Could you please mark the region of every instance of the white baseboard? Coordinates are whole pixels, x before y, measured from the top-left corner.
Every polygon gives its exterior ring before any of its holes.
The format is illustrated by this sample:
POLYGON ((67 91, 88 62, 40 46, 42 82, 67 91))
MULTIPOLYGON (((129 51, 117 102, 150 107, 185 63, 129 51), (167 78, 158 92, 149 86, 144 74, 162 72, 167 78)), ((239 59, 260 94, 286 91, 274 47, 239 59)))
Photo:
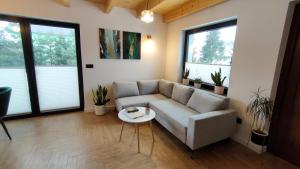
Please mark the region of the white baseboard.
POLYGON ((249 144, 247 146, 248 140, 246 140, 243 138, 239 137, 235 135, 235 136, 232 137, 233 140, 245 146, 251 150, 259 154, 266 152, 266 150, 267 146, 264 146, 263 152, 262 150, 262 146, 259 146, 255 144, 250 141, 249 140, 249 144))
MULTIPOLYGON (((92 107, 86 107, 85 109, 84 107, 84 112, 88 113, 89 112, 94 112, 94 108, 92 107)), ((109 111, 111 111, 115 109, 115 105, 106 105, 106 107, 107 107, 109 111)))
POLYGON ((94 112, 94 108, 84 108, 84 112, 88 113, 89 112, 94 112))
POLYGON ((108 105, 106 106, 109 112, 112 111, 116 110, 115 109, 115 105, 108 105))

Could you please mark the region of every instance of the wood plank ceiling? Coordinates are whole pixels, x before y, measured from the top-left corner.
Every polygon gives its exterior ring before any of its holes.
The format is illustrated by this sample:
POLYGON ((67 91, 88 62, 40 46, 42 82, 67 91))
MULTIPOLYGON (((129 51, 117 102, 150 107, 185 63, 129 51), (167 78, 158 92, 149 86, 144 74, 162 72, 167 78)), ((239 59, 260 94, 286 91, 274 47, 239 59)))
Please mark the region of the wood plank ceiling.
MULTIPOLYGON (((148 3, 148 9, 152 10, 153 12, 157 14, 162 15, 164 22, 168 23, 189 15, 204 9, 214 6, 223 2, 228 1, 226 0, 148 0, 134 0, 89 0, 87 1, 92 1, 96 4, 98 4, 104 6, 104 11, 102 12, 109 13, 112 9, 112 8, 116 6, 131 9, 136 11, 137 16, 138 18, 141 12, 141 11, 147 8, 147 1, 148 3)), ((70 1, 73 1, 71 0, 60 0, 62 4, 66 6, 70 6, 70 1)))

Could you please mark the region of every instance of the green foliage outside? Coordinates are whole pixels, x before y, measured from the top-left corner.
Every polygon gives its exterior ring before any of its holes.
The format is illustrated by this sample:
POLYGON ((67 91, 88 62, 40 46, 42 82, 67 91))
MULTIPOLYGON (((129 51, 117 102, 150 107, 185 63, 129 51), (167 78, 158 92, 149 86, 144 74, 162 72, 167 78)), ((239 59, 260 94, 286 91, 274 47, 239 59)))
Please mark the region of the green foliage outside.
MULTIPOLYGON (((33 50, 35 62, 35 65, 42 66, 75 66, 77 62, 76 59, 76 52, 75 39, 74 34, 69 34, 61 35, 63 34, 45 33, 41 33, 33 32, 32 35, 33 50)), ((13 32, 12 27, 17 24, 11 23, 5 27, 0 30, 0 67, 24 67, 24 58, 22 45, 21 34, 18 32, 13 32)))
POLYGON ((22 47, 21 38, 20 34, 13 31, 12 30, 12 24, 8 24, 11 26, 6 26, 5 28, 1 29, 0 30, 0 67, 8 67, 6 66, 13 67, 24 67, 24 60, 22 47))
POLYGON ((210 64, 214 62, 212 61, 220 61, 225 60, 229 58, 228 56, 225 56, 225 47, 224 43, 220 38, 220 32, 217 30, 212 30, 214 31, 209 31, 207 35, 206 34, 206 39, 205 44, 202 48, 202 56, 199 60, 203 63, 210 64))
POLYGON ((192 53, 191 63, 197 63, 212 64, 216 62, 223 61, 230 59, 230 56, 226 56, 225 51, 225 45, 224 41, 220 39, 220 34, 219 30, 217 30, 207 31, 205 43, 202 48, 201 53, 202 57, 195 57, 196 53, 197 53, 195 48, 191 51, 192 53))
POLYGON ((70 35, 57 35, 51 34, 53 35, 38 33, 33 33, 32 37, 33 41, 33 48, 35 57, 35 63, 36 65, 47 66, 53 66, 51 65, 61 66, 66 65, 71 66, 75 66, 76 64, 76 55, 75 40, 74 36, 70 35))

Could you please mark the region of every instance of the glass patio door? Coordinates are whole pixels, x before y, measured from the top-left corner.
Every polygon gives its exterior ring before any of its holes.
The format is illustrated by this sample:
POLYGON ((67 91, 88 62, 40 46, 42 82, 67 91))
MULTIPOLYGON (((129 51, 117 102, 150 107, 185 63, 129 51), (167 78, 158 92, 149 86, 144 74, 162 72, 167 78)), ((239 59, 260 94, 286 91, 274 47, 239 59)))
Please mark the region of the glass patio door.
POLYGON ((12 87, 12 93, 8 109, 8 118, 35 116, 42 113, 55 113, 70 111, 79 111, 83 110, 84 104, 83 92, 80 41, 80 29, 79 24, 44 20, 6 15, 0 14, 0 87, 12 87))
POLYGON ((22 39, 20 31, 20 24, 17 22, 13 22, 5 20, 0 20, 0 87, 11 87, 12 91, 9 105, 8 110, 8 115, 14 115, 28 113, 32 112, 30 99, 28 82, 24 56, 22 39))
POLYGON ((79 108, 80 106, 80 95, 78 73, 75 29, 71 28, 51 26, 35 24, 30 24, 32 46, 33 50, 33 56, 37 85, 37 89, 40 111, 45 112, 56 110, 79 108))

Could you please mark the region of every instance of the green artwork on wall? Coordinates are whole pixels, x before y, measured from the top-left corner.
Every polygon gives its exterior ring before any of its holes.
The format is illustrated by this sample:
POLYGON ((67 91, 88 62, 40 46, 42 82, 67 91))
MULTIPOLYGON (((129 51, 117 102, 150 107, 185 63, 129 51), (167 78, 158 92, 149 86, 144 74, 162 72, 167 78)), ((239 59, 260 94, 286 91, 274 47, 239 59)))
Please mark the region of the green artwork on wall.
POLYGON ((100 58, 103 59, 120 59, 120 31, 107 29, 101 29, 100 27, 99 31, 100 47, 100 58))
POLYGON ((128 32, 124 31, 123 34, 123 59, 140 59, 141 57, 141 33, 128 32))

